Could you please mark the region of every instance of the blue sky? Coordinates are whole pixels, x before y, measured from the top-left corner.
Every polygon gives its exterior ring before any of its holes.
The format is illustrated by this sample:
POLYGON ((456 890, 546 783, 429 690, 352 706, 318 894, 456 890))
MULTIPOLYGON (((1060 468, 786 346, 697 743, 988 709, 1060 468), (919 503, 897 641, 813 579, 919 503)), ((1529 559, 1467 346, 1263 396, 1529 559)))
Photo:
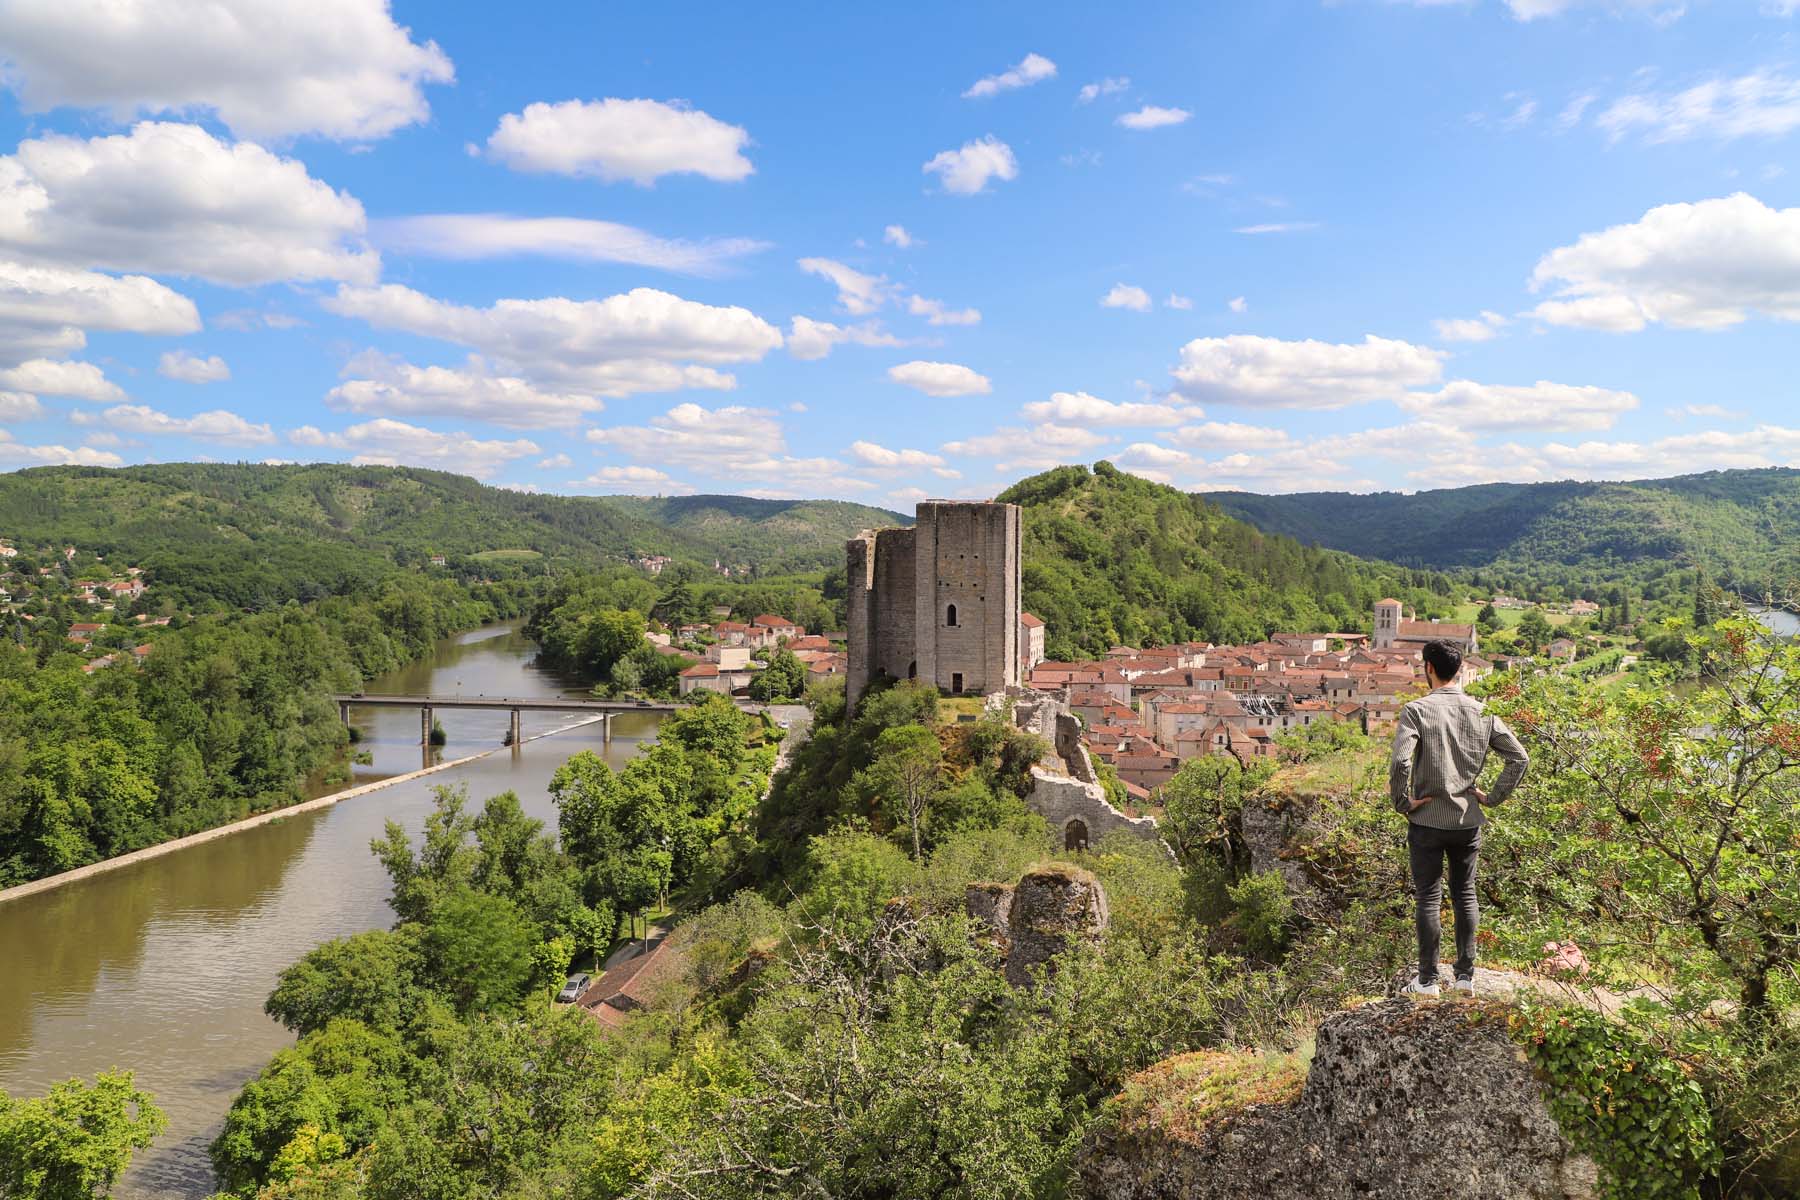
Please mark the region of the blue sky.
POLYGON ((1187 488, 1408 490, 1498 479, 1619 478, 1800 462, 1800 159, 1800 0, 1361 0, 1139 5, 529 6, 330 0, 7 0, 0 4, 0 467, 193 459, 381 462, 437 467, 539 491, 834 496, 901 508, 926 495, 987 496, 1033 470, 1103 457, 1187 488))

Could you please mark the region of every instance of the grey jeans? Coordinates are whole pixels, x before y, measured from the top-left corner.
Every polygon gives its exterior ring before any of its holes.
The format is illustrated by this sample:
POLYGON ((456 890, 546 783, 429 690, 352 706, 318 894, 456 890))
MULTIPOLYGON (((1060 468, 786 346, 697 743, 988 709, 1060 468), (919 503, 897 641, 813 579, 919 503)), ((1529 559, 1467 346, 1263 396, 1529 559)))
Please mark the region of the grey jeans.
POLYGON ((1456 978, 1473 977, 1479 913, 1474 881, 1481 836, 1481 827, 1448 830, 1410 823, 1408 835, 1410 862, 1416 901, 1416 924, 1419 947, 1418 979, 1425 985, 1436 981, 1442 932, 1440 916, 1445 863, 1448 859, 1457 956, 1454 966, 1456 978))

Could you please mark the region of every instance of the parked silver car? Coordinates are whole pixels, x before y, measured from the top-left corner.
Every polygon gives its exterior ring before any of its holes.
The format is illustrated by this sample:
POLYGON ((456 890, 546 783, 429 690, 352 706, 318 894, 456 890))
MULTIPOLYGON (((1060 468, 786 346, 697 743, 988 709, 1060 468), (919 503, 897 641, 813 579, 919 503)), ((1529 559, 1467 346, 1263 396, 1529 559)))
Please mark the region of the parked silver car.
POLYGON ((585 992, 591 980, 590 974, 583 972, 569 976, 563 988, 556 997, 557 1003, 573 1003, 585 992))

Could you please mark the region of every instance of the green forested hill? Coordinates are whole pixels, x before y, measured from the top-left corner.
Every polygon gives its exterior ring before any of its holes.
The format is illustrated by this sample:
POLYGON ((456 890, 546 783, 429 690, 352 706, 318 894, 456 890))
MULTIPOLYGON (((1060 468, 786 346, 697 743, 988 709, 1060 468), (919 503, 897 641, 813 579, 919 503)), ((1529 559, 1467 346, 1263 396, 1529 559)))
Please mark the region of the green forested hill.
POLYGON ((1572 569, 1601 577, 1701 566, 1729 585, 1745 591, 1777 590, 1800 571, 1800 470, 1774 468, 1717 472, 1637 482, 1497 484, 1418 492, 1359 495, 1326 492, 1268 496, 1243 493, 1213 493, 1206 498, 1262 529, 1360 555, 1435 568, 1490 567, 1525 578, 1545 578, 1572 569))
POLYGON ((0 475, 0 536, 24 548, 67 543, 105 555, 126 554, 166 587, 239 608, 342 592, 433 554, 464 556, 499 550, 522 550, 597 566, 635 554, 666 554, 709 564, 714 558, 753 563, 764 572, 815 568, 841 559, 843 539, 869 523, 891 523, 893 515, 850 504, 691 497, 681 502, 537 495, 490 487, 465 477, 422 469, 348 465, 168 464, 114 469, 74 467, 39 468, 0 475))
POLYGON ((1093 468, 1066 466, 1020 481, 997 498, 1023 506, 1024 527, 1023 582, 1025 608, 1046 620, 1051 657, 1097 654, 1116 643, 1139 645, 1176 640, 1252 641, 1278 630, 1364 630, 1375 599, 1395 595, 1425 613, 1448 612, 1451 582, 1430 572, 1402 569, 1262 532, 1205 499, 1120 472, 1104 461, 1093 468))
POLYGON ((834 567, 843 562, 843 542, 865 529, 912 524, 912 518, 887 510, 844 501, 816 500, 786 501, 723 495, 657 497, 606 496, 598 501, 633 521, 667 528, 697 541, 720 548, 719 558, 728 563, 782 560, 795 566, 834 567))

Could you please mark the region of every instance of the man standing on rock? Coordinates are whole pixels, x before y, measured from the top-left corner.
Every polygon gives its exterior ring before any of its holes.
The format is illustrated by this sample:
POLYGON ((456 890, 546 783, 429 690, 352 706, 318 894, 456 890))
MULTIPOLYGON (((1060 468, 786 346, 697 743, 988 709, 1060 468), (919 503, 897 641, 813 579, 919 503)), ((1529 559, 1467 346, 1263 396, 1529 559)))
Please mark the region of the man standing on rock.
POLYGON ((1501 804, 1525 776, 1529 757, 1513 731, 1455 684, 1462 667, 1462 651, 1449 641, 1431 640, 1422 650, 1429 693, 1405 706, 1398 718, 1390 769, 1390 793, 1395 809, 1407 816, 1411 874, 1415 890, 1419 963, 1417 975, 1402 991, 1415 995, 1438 996, 1438 956, 1441 937, 1440 913, 1444 868, 1447 857, 1455 919, 1454 990, 1472 995, 1478 910, 1474 880, 1485 807, 1501 804), (1476 784, 1492 750, 1505 764, 1490 792, 1483 792, 1476 784))

